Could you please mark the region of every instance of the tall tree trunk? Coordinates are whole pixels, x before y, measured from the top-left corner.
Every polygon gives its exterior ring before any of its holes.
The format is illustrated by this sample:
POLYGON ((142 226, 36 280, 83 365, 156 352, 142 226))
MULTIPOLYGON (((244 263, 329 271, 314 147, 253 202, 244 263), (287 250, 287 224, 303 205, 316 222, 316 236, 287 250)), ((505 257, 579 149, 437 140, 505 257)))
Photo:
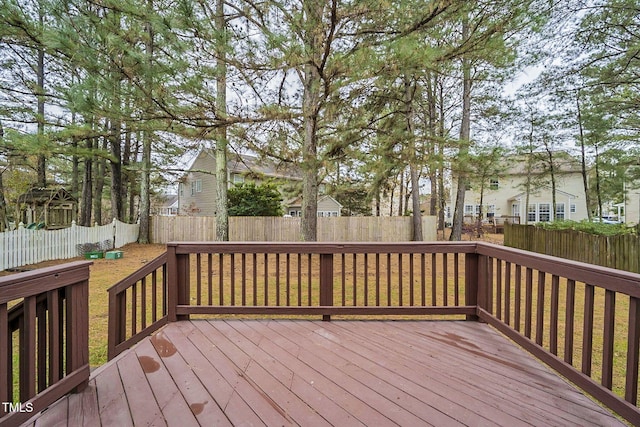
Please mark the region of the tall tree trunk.
MULTIPOLYGON (((142 134, 142 158, 140 188, 139 235, 139 242, 143 244, 149 243, 150 221, 150 192, 151 188, 150 179, 151 159, 152 145, 154 134, 152 130, 145 130, 142 134)), ((146 23, 147 38, 145 47, 148 66, 152 68, 154 49, 154 34, 152 24, 149 22, 146 23)), ((154 83, 150 77, 147 82, 148 87, 153 97, 153 91, 154 83)), ((152 104, 151 99, 147 100, 146 113, 151 114, 152 104)), ((148 0, 147 5, 149 11, 153 11, 153 0, 148 0)))
MULTIPOLYGON (((216 130, 215 152, 216 164, 215 170, 216 184, 216 240, 221 241, 229 241, 228 201, 228 197, 227 193, 228 187, 227 154, 227 128, 224 124, 216 130)), ((223 43, 218 42, 216 65, 217 69, 216 88, 216 111, 219 118, 225 120, 227 115, 226 94, 227 87, 226 78, 227 70, 226 57, 227 39, 223 37, 223 43)), ((224 0, 216 0, 216 12, 215 21, 217 30, 226 33, 226 22, 224 14, 224 0)))
POLYGON ((413 230, 412 241, 423 241, 422 222, 422 218, 420 206, 420 197, 419 178, 418 155, 413 128, 414 114, 413 102, 416 89, 415 79, 412 77, 405 76, 404 81, 405 89, 404 93, 405 115, 405 128, 407 139, 409 143, 409 162, 412 205, 412 218, 413 230))
POLYGON ((544 143, 547 156, 549 163, 549 169, 552 188, 552 207, 550 215, 550 221, 553 222, 555 221, 555 217, 557 210, 556 208, 557 204, 556 175, 555 177, 555 166, 553 156, 553 152, 550 145, 545 141, 544 143))
MULTIPOLYGON (((458 155, 457 176, 457 189, 452 228, 450 240, 455 241, 461 240, 462 236, 462 229, 464 217, 464 200, 468 181, 466 169, 466 164, 469 150, 470 140, 471 91, 472 82, 471 77, 471 66, 470 59, 465 55, 462 59, 463 85, 462 102, 462 114, 458 155)), ((463 41, 467 39, 469 35, 469 22, 465 20, 462 25, 462 37, 463 41)))
MULTIPOLYGON (((5 232, 8 228, 8 220, 6 207, 6 203, 4 195, 4 190, 3 177, 4 169, 1 169, 0 172, 0 232, 5 232)), ((0 146, 3 146, 4 132, 3 127, 0 121, 0 146)))
MULTIPOLYGON (((580 93, 579 89, 576 92, 576 96, 577 118, 579 130, 579 137, 581 152, 581 170, 586 203, 588 220, 591 221, 592 216, 590 206, 591 208, 591 203, 589 190, 588 185, 588 176, 586 156, 586 150, 584 136, 584 131, 582 121, 580 99, 579 100, 580 93)), ((570 213, 570 206, 568 211, 570 213)))
POLYGON ((84 162, 84 173, 80 206, 79 225, 86 226, 91 226, 91 218, 93 203, 93 167, 94 159, 92 153, 94 149, 94 139, 88 139, 86 142, 86 146, 88 154, 84 162))
POLYGON ((438 81, 438 133, 438 152, 439 156, 438 161, 438 192, 439 204, 438 225, 439 229, 443 231, 443 237, 446 223, 446 204, 447 204, 444 180, 444 162, 443 162, 445 147, 445 118, 444 95, 444 90, 442 81, 438 81))
MULTIPOLYGON (((94 206, 93 211, 95 223, 102 224, 103 220, 102 215, 102 201, 105 182, 104 178, 107 166, 104 157, 98 157, 96 161, 96 168, 94 176, 94 185, 95 183, 93 200, 94 206)), ((102 142, 102 151, 107 152, 108 150, 108 141, 105 137, 102 142)))
POLYGON ((596 191, 598 207, 598 215, 602 222, 603 210, 603 204, 601 192, 600 172, 599 169, 599 156, 598 144, 595 145, 595 169, 596 191))
MULTIPOLYGON (((37 85, 36 89, 37 93, 37 132, 41 144, 44 137, 45 93, 44 85, 45 83, 45 70, 44 59, 45 55, 43 47, 39 47, 37 50, 37 85)), ((38 154, 37 159, 37 187, 46 188, 46 156, 43 154, 38 154)), ((40 9, 40 25, 44 26, 44 20, 43 11, 40 9)))
POLYGON ((302 109, 304 134, 302 156, 303 182, 301 236, 304 241, 317 241, 317 209, 318 187, 318 171, 320 164, 317 151, 318 142, 317 137, 319 113, 321 106, 321 89, 322 79, 319 69, 321 62, 323 44, 324 30, 322 19, 325 3, 317 0, 303 0, 303 6, 306 28, 304 32, 305 49, 309 52, 309 57, 303 67, 303 94, 302 109))

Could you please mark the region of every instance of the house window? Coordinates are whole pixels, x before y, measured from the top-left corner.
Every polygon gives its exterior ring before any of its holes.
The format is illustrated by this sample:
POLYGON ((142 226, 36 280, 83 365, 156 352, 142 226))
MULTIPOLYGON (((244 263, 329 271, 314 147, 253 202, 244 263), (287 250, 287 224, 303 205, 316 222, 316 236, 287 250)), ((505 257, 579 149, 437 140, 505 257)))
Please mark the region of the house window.
POLYGON ((490 189, 495 190, 499 189, 499 180, 497 179, 491 179, 490 182, 490 189))
POLYGON ((195 181, 196 187, 196 192, 202 192, 202 180, 197 180, 195 181))
POLYGON ((561 221, 565 219, 565 204, 563 203, 557 203, 556 205, 555 220, 559 220, 561 221))
POLYGON ((538 205, 539 221, 542 222, 547 222, 551 221, 551 205, 548 203, 542 203, 538 205))
POLYGON ((537 214, 537 206, 534 204, 530 204, 528 205, 527 216, 527 221, 530 222, 536 222, 537 217, 536 212, 537 214))
POLYGON ((474 213, 474 205, 465 205, 464 211, 465 215, 473 215, 474 213))
POLYGON ((487 208, 486 217, 489 218, 493 218, 495 215, 495 205, 488 205, 487 208))
POLYGON ((245 182, 245 178, 243 175, 239 174, 232 174, 232 180, 233 184, 239 184, 245 182))
POLYGON ((338 212, 336 211, 318 211, 317 214, 318 217, 336 217, 338 216, 338 212))
POLYGON ((512 204, 512 216, 517 217, 521 216, 520 215, 520 208, 519 204, 512 204))
POLYGON ((576 213, 576 206, 575 204, 571 204, 570 207, 570 212, 572 213, 576 213))

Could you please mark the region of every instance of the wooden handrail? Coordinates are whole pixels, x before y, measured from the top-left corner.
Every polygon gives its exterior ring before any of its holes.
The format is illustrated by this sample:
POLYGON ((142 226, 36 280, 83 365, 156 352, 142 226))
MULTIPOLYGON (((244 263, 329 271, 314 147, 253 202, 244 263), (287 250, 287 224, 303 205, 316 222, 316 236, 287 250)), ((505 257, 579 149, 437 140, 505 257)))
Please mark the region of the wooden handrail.
POLYGON ((0 410, 0 425, 18 425, 69 392, 82 389, 89 379, 88 330, 88 283, 90 262, 75 262, 59 266, 41 269, 0 278, 0 332, 3 338, 0 342, 0 400, 3 404, 0 410), (19 362, 19 378, 14 379, 15 373, 13 364, 14 356, 19 362), (14 347, 16 333, 20 344, 14 347), (17 388, 17 395, 14 395, 14 384, 17 388))

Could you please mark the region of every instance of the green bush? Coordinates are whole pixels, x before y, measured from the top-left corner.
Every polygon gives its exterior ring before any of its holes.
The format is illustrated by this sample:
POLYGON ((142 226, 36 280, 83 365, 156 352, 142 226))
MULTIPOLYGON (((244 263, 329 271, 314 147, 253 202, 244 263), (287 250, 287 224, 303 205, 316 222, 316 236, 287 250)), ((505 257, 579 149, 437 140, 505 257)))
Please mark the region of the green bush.
POLYGON ((566 221, 560 221, 540 223, 534 224, 538 227, 551 230, 574 230, 597 235, 610 236, 624 234, 638 234, 638 227, 630 227, 624 224, 607 224, 599 222, 589 222, 588 220, 576 221, 564 220, 566 221))

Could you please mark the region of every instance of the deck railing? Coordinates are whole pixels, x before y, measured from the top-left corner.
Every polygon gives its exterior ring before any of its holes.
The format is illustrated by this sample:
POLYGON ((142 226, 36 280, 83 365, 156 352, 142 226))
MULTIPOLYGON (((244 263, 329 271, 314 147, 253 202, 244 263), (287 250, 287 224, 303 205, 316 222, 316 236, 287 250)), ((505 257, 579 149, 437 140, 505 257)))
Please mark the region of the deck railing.
POLYGON ((89 262, 75 262, 56 267, 47 268, 0 278, 0 425, 18 425, 73 390, 81 390, 89 379, 88 348, 88 296, 89 262))
POLYGON ((109 353, 112 357, 167 321, 183 320, 195 315, 255 315, 320 316, 327 321, 333 316, 408 316, 433 315, 487 322, 632 423, 638 424, 640 412, 637 406, 640 327, 640 275, 550 257, 494 245, 472 242, 429 243, 169 243, 167 255, 146 266, 143 272, 119 283, 111 291, 109 353), (160 313, 153 319, 149 310, 160 313), (161 275, 163 285, 155 284, 161 275))

